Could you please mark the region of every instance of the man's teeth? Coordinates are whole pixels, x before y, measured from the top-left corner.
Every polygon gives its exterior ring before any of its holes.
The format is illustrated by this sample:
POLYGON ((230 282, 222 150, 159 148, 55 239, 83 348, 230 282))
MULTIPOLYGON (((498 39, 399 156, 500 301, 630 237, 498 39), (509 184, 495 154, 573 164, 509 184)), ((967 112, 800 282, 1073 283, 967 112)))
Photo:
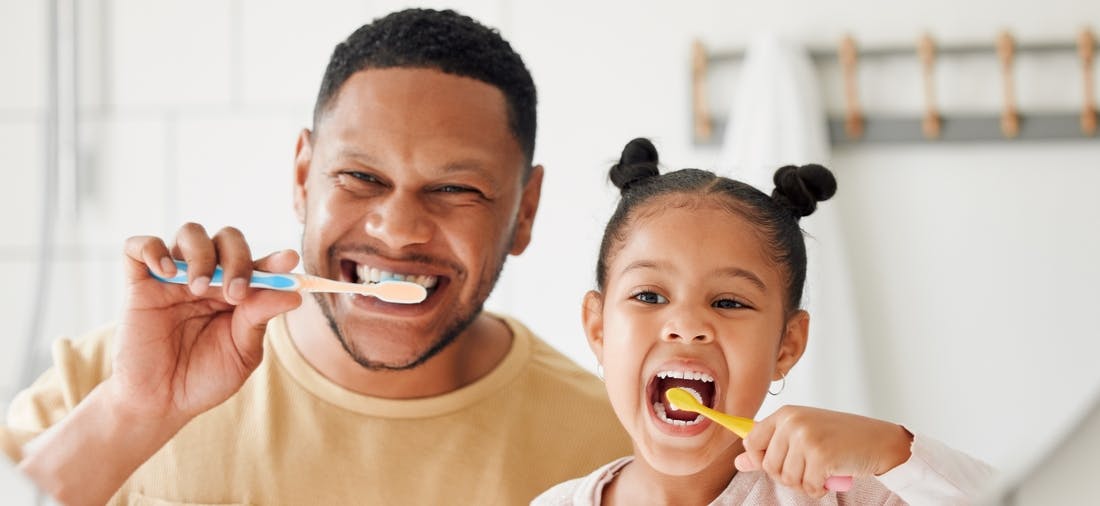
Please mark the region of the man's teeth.
POLYGON ((424 275, 418 275, 394 273, 365 265, 357 265, 356 272, 362 283, 376 283, 393 280, 411 282, 418 284, 426 288, 432 288, 438 283, 438 276, 424 275))
POLYGON ((667 415, 665 409, 664 404, 660 402, 656 402, 653 406, 659 420, 672 425, 683 426, 690 426, 699 423, 703 420, 703 416, 699 415, 693 420, 688 421, 671 419, 667 415))
POLYGON ((714 382, 714 378, 707 374, 702 372, 682 371, 661 371, 657 373, 657 378, 672 378, 694 380, 709 382, 714 382))

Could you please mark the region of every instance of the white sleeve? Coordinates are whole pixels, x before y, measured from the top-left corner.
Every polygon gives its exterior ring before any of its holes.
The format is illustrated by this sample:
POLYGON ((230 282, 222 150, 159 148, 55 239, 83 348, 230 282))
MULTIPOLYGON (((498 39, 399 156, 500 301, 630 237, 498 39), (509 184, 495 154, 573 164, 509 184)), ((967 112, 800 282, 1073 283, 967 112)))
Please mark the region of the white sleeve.
POLYGON ((910 459, 876 478, 892 492, 907 503, 915 506, 926 505, 958 505, 974 503, 993 480, 994 470, 987 464, 931 438, 914 435, 910 459))

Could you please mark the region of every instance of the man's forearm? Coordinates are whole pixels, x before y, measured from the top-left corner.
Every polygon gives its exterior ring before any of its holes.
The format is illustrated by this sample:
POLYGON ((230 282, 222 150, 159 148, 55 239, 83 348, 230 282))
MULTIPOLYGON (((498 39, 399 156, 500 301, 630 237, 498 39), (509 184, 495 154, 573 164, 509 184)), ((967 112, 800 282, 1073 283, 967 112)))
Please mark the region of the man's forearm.
POLYGON ((109 500, 133 472, 173 437, 184 424, 177 421, 134 419, 115 407, 108 392, 110 387, 106 383, 98 386, 63 420, 24 446, 19 469, 55 499, 66 505, 102 504, 109 500))

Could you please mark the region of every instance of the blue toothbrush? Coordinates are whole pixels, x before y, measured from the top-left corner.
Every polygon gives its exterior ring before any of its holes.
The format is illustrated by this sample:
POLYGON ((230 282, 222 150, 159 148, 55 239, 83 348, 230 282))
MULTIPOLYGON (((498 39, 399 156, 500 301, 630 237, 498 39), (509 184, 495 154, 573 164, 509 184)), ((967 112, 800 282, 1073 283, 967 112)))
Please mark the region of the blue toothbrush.
MULTIPOLYGON (((427 296, 426 288, 416 283, 406 281, 390 280, 378 283, 366 284, 343 282, 306 274, 286 273, 271 273, 253 270, 250 282, 250 287, 286 291, 342 293, 351 293, 375 297, 383 301, 392 303, 411 304, 422 302, 427 296)), ((153 277, 163 282, 179 284, 188 284, 187 263, 180 260, 174 260, 178 274, 167 279, 149 271, 153 277)), ((225 280, 222 267, 217 266, 210 280, 210 286, 221 286, 225 280)))

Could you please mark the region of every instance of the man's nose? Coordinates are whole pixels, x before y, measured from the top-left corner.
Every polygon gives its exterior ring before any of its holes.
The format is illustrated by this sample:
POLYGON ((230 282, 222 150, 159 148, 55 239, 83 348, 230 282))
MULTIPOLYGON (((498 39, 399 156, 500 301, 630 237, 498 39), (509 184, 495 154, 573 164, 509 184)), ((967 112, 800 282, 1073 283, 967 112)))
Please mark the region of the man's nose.
POLYGON ((433 227, 428 211, 423 205, 417 195, 406 192, 395 191, 376 201, 366 220, 365 229, 369 235, 384 242, 389 247, 396 250, 409 246, 428 242, 431 238, 433 227))

